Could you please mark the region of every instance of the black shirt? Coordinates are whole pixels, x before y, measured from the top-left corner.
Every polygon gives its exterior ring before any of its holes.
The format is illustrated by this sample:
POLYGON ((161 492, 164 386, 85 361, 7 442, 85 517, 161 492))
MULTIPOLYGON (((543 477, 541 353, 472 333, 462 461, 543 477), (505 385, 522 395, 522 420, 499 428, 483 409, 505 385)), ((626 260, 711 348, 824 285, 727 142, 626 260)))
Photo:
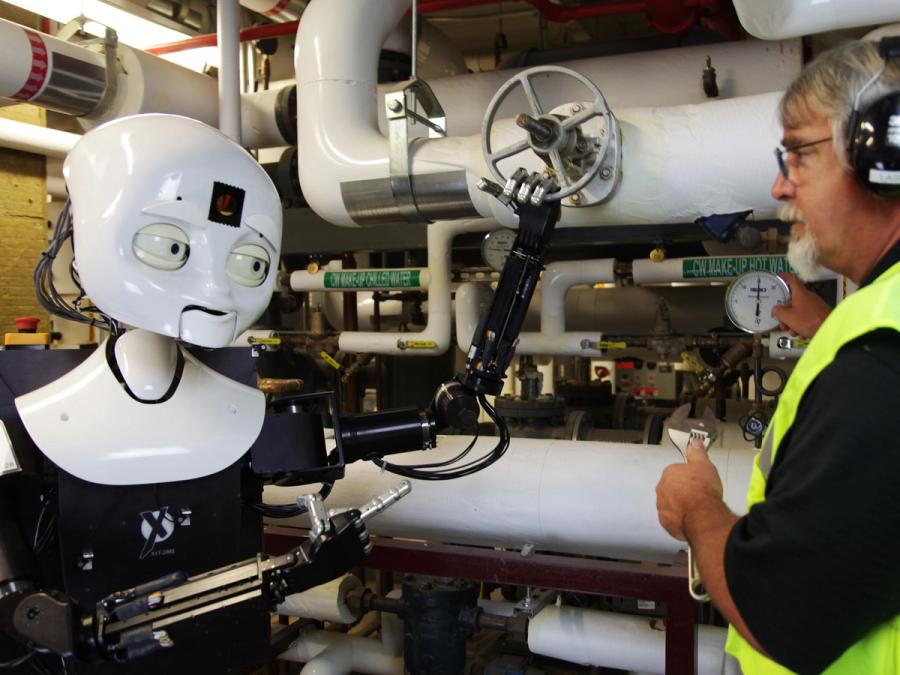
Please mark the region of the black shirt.
MULTIPOLYGON (((886 329, 872 332, 846 344, 803 395, 794 424, 783 439, 767 482, 765 501, 753 507, 731 530, 725 549, 726 582, 739 612, 762 647, 780 664, 799 673, 819 673, 874 627, 900 614, 900 363, 900 332, 886 329)), ((881 259, 862 285, 868 284, 900 259, 900 243, 881 259)))

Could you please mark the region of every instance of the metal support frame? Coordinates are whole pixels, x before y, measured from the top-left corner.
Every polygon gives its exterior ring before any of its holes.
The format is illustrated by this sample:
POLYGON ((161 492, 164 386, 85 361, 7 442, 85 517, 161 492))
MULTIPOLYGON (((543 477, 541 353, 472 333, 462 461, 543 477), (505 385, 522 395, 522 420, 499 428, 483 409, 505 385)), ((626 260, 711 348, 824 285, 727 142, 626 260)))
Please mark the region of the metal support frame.
MULTIPOLYGON (((610 561, 552 554, 536 554, 524 557, 519 552, 373 537, 374 549, 361 565, 375 569, 553 589, 561 591, 635 598, 663 602, 666 608, 666 645, 665 668, 666 675, 693 675, 695 671, 695 603, 687 591, 687 569, 685 556, 681 555, 673 566, 648 566, 638 563, 610 561)), ((277 554, 290 549, 305 531, 295 528, 268 526, 265 531, 265 547, 268 553, 277 554)))

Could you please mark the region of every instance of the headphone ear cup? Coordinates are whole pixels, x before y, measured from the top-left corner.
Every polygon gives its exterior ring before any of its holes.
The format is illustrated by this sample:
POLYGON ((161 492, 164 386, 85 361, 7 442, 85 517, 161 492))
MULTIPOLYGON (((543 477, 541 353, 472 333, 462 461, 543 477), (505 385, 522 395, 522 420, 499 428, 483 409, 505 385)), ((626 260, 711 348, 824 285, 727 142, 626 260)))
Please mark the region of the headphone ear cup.
POLYGON ((887 198, 900 198, 900 90, 882 97, 875 101, 864 110, 851 116, 851 131, 848 160, 859 182, 876 195, 887 198))

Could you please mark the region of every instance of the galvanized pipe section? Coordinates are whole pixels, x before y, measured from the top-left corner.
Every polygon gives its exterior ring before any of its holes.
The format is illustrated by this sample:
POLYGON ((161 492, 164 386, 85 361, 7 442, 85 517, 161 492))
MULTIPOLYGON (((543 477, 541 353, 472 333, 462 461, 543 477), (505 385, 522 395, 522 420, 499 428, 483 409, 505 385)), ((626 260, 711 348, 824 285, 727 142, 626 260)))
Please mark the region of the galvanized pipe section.
POLYGON ((240 45, 239 39, 240 21, 239 4, 237 0, 218 0, 217 5, 217 32, 220 54, 220 67, 218 77, 219 107, 219 129, 237 143, 241 144, 241 108, 240 85, 240 65, 239 61, 240 45))

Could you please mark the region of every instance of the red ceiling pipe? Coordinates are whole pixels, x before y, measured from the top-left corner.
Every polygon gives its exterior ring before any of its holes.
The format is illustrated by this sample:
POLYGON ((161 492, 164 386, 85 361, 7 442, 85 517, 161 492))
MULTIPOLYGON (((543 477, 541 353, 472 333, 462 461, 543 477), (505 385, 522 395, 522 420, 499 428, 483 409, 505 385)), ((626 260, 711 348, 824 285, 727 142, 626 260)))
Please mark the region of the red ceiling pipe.
MULTIPOLYGON (((579 19, 603 16, 611 16, 629 13, 647 13, 654 27, 664 33, 678 33, 692 26, 697 20, 697 7, 719 6, 717 0, 640 0, 628 2, 610 2, 585 4, 574 6, 563 6, 554 4, 548 0, 526 0, 538 10, 548 20, 554 22, 566 22, 579 19)), ((240 42, 297 33, 298 20, 247 28, 240 31, 240 42)), ((207 34, 149 48, 145 51, 158 55, 201 47, 217 45, 217 34, 207 34)), ((494 5, 498 0, 421 0, 418 9, 423 14, 489 4, 494 5)))
MULTIPOLYGON (((240 41, 243 42, 292 34, 296 34, 299 21, 276 23, 242 29, 240 33, 240 41)), ((157 55, 197 48, 217 45, 217 34, 200 35, 180 41, 150 47, 145 51, 157 55)))

